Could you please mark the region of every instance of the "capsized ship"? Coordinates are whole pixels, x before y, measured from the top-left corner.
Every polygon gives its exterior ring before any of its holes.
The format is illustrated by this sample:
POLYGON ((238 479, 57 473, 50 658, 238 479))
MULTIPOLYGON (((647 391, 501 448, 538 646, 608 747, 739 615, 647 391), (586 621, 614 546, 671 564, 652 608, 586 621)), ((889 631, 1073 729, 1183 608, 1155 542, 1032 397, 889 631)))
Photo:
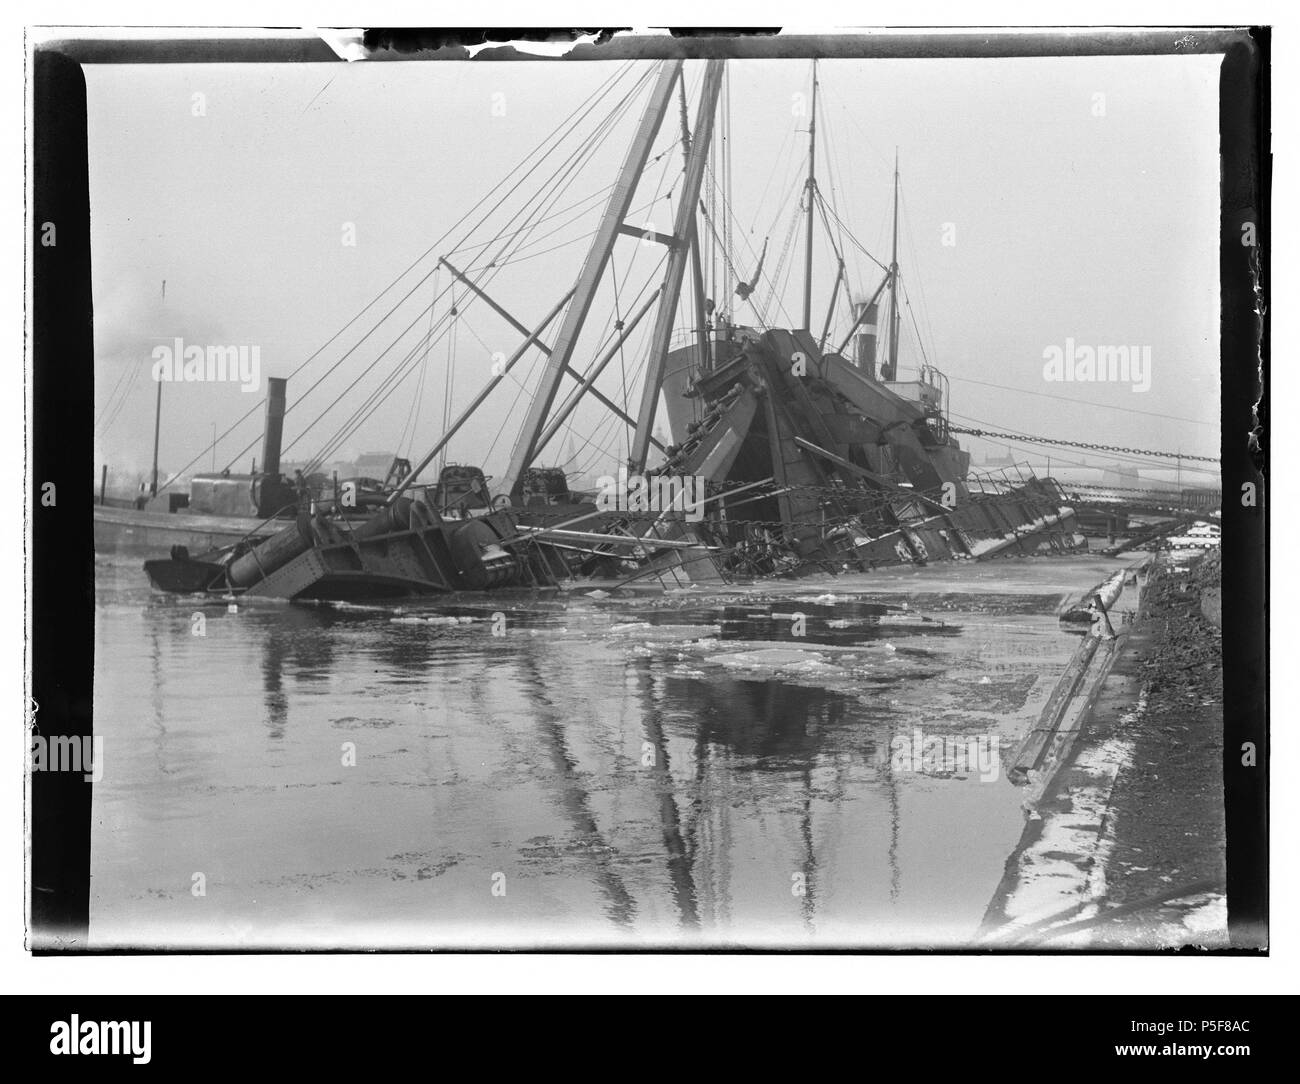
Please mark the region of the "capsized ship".
MULTIPOLYGON (((945 375, 927 363, 915 381, 899 381, 898 171, 895 163, 893 256, 872 296, 851 301, 842 256, 821 334, 813 334, 814 211, 824 210, 816 180, 817 70, 803 206, 807 218, 802 327, 736 324, 704 294, 705 237, 717 238, 703 199, 725 61, 705 61, 693 125, 689 125, 682 60, 661 62, 575 283, 540 323, 530 329, 483 287, 496 260, 469 274, 439 256, 460 292, 447 309, 452 320, 469 303, 480 300, 525 338, 414 469, 388 480, 369 508, 341 499, 314 499, 276 533, 193 557, 182 549, 145 566, 160 589, 322 599, 558 586, 566 581, 602 578, 617 586, 651 578, 675 586, 869 570, 881 566, 1073 551, 1086 545, 1059 485, 1039 478, 984 493, 968 485, 969 457, 949 430, 945 375), (626 462, 609 462, 607 475, 641 479, 640 499, 608 501, 570 490, 562 470, 540 463, 582 404, 594 400, 624 422, 630 435, 626 462), (521 417, 508 420, 516 438, 505 477, 491 481, 477 467, 447 466, 436 484, 419 480, 525 354, 534 350, 545 358, 521 417), (583 333, 621 237, 665 249, 659 283, 635 312, 623 314, 598 351, 584 344, 583 333), (669 234, 633 223, 634 199, 676 92, 680 97, 682 170, 669 234), (639 396, 610 397, 596 382, 653 307, 639 396), (828 340, 840 294, 849 304, 850 327, 837 346, 828 340), (670 349, 678 311, 693 306, 687 344, 670 349), (880 301, 887 298, 884 352, 877 358, 880 301), (655 429, 663 403, 671 439, 655 429), (704 495, 689 508, 677 498, 688 491, 704 495), (544 337, 562 312, 559 330, 548 344, 544 337), (577 384, 559 397, 565 379, 577 384)), ((744 301, 759 282, 759 273, 734 291, 744 301)))
MULTIPOLYGON (((994 494, 971 493, 965 481, 969 458, 949 431, 940 401, 941 373, 911 385, 875 379, 872 337, 860 335, 855 359, 821 351, 808 332, 728 327, 714 340, 697 376, 668 399, 676 443, 662 472, 703 475, 720 491, 770 477, 772 487, 741 498, 744 510, 729 517, 727 498, 704 531, 728 548, 727 571, 761 573, 780 568, 795 574, 1039 552, 1069 552, 1084 544, 1063 493, 1051 479, 1031 479, 1025 485, 994 494)), ((670 358, 670 368, 690 373, 691 345, 670 358)))

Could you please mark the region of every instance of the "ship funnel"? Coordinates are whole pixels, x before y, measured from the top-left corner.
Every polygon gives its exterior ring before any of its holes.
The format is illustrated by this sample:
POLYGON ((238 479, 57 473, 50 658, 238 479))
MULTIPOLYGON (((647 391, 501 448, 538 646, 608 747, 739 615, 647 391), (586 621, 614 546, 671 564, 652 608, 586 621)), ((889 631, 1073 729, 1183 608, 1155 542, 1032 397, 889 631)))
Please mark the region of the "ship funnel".
POLYGON ((858 301, 855 305, 855 317, 862 317, 860 329, 855 338, 854 362, 871 380, 876 378, 875 364, 876 356, 878 305, 874 302, 868 304, 858 301))
POLYGON ((887 382, 894 382, 897 378, 898 350, 901 321, 901 312, 894 308, 892 325, 890 329, 889 350, 888 360, 882 366, 881 379, 887 382))
POLYGON ((267 382, 268 388, 266 407, 263 453, 263 473, 273 476, 279 475, 283 424, 286 407, 286 379, 270 377, 267 382))

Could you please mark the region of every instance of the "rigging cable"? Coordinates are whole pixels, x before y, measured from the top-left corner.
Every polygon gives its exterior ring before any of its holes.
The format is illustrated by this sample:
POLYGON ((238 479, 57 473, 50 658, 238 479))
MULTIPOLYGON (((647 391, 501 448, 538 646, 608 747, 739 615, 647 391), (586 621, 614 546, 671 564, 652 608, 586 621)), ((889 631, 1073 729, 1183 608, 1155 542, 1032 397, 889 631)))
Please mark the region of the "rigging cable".
MULTIPOLYGON (((545 202, 548 187, 554 189, 554 194, 549 197, 552 208, 567 189, 577 171, 604 141, 618 118, 626 109, 636 91, 635 85, 603 120, 592 137, 570 153, 568 159, 555 169, 539 191, 529 198, 511 218, 512 222, 527 214, 537 214, 527 209, 536 202, 545 202)), ((383 387, 394 380, 419 348, 418 342, 393 372, 374 390, 339 428, 333 437, 315 458, 318 462, 331 454, 409 375, 409 371, 401 376, 384 392, 383 387)), ((291 444, 299 440, 376 366, 379 362, 423 317, 423 311, 374 360, 291 444)), ((513 232, 474 283, 479 286, 496 275, 511 241, 519 238, 515 251, 527 240, 527 230, 513 232)), ((446 289, 453 291, 452 308, 456 309, 470 292, 468 286, 459 300, 454 295, 454 281, 446 289)), ((496 243, 511 223, 507 223, 488 243, 496 243)), ((533 218, 530 229, 536 229, 537 221, 533 218)))
MULTIPOLYGON (((562 142, 586 115, 594 103, 600 100, 633 69, 630 61, 614 72, 548 134, 542 139, 459 219, 326 341, 292 371, 289 379, 296 377, 358 321, 404 278, 491 199, 521 169, 554 138, 556 132, 569 124, 569 128, 556 143, 562 142)), ((222 440, 259 410, 261 403, 255 403, 215 440, 158 488, 160 492, 170 486, 222 440)), ((521 184, 552 154, 553 147, 517 181, 521 184)), ((232 466, 256 444, 256 439, 231 460, 227 467, 232 466)), ((478 230, 496 208, 496 203, 468 233, 478 230)), ((301 397, 289 405, 286 416, 302 401, 301 397)), ((308 388, 308 393, 319 385, 328 372, 308 388)), ((391 309, 371 330, 376 329, 391 313, 391 309)), ((349 354, 370 335, 365 336, 349 350, 349 354)))
MULTIPOLYGON (((141 368, 145 363, 143 359, 138 359, 129 371, 129 377, 114 405, 113 399, 117 392, 116 388, 105 405, 100 418, 101 426, 97 423, 101 437, 107 434, 119 415, 133 390, 141 368)), ((127 378, 128 371, 125 366, 118 382, 121 386, 123 378, 127 378)))
POLYGON ((960 382, 969 383, 1004 391, 1009 391, 1071 403, 1076 406, 1091 409, 1101 409, 1118 411, 1206 426, 1218 426, 1219 422, 1175 416, 1089 401, 1085 402, 1073 397, 1042 392, 1031 391, 1027 389, 986 382, 967 377, 956 376, 951 378, 960 382))
POLYGON ((835 211, 832 206, 828 211, 852 243, 878 267, 883 271, 889 271, 888 267, 874 256, 856 236, 835 211))
MULTIPOLYGON (((420 373, 417 383, 417 388, 408 410, 407 418, 397 444, 398 455, 405 449, 408 458, 414 434, 413 418, 418 414, 419 407, 423 393, 425 372, 427 368, 429 351, 427 345, 420 363, 420 373)), ((426 334, 426 340, 432 334, 434 310, 432 302, 429 307, 429 328, 426 334)), ((436 298, 438 292, 438 281, 435 276, 433 291, 436 298)))
MULTIPOLYGON (((450 332, 447 338, 447 360, 445 372, 442 429, 444 433, 449 429, 451 420, 451 407, 454 390, 458 315, 453 308, 450 332)), ((440 469, 445 469, 450 441, 443 444, 441 452, 440 469)))
MULTIPOLYGON (((908 247, 912 262, 911 266, 918 269, 918 299, 920 304, 922 319, 925 324, 931 347, 931 353, 938 357, 935 337, 923 280, 919 275, 919 262, 917 258, 914 236, 910 223, 911 217, 905 189, 900 183, 900 201, 903 213, 904 227, 906 231, 908 247)), ((920 341, 920 331, 918 327, 917 332, 920 341)))

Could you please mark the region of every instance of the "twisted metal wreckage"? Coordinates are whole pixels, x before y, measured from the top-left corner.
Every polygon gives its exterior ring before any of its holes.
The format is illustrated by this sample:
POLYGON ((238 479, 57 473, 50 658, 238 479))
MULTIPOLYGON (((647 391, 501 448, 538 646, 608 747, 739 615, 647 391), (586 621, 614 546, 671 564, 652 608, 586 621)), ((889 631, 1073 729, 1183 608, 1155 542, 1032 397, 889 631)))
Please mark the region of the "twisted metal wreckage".
MULTIPOLYGON (((535 328, 526 327, 483 289, 492 261, 476 276, 437 258, 462 291, 458 305, 479 299, 526 338, 415 467, 400 459, 386 481, 365 488, 292 484, 279 473, 285 381, 272 381, 268 400, 258 527, 233 544, 193 557, 182 547, 145 566, 154 585, 166 590, 302 599, 356 599, 523 587, 552 587, 573 579, 605 578, 621 584, 653 576, 664 583, 726 582, 1075 549, 1085 544, 1062 489, 1049 477, 986 488, 969 479, 969 460, 947 423, 947 379, 927 361, 914 381, 899 381, 898 161, 894 167, 892 258, 873 294, 853 301, 846 268, 816 176, 818 79, 814 65, 807 172, 797 216, 805 220, 802 325, 791 329, 735 321, 706 295, 703 267, 719 240, 712 205, 718 171, 709 163, 725 72, 723 60, 705 61, 693 126, 688 126, 683 61, 671 59, 641 77, 653 86, 574 285, 535 328), (595 399, 632 429, 625 471, 644 480, 646 493, 666 479, 703 480, 703 499, 689 516, 679 500, 608 500, 570 491, 562 471, 535 465, 583 401, 595 399), (480 469, 445 464, 437 484, 417 481, 520 360, 533 349, 544 354, 504 477, 490 489, 480 469), (664 249, 659 282, 635 311, 614 323, 612 340, 582 372, 575 365, 584 328, 620 237, 664 249), (683 166, 671 234, 631 223, 635 195, 656 141, 677 90, 680 98, 683 166), (595 383, 654 306, 639 402, 617 402, 595 383), (820 336, 812 331, 814 228, 819 211, 839 265, 820 336), (693 304, 694 320, 686 341, 671 349, 679 302, 693 304), (828 339, 841 295, 852 325, 836 347, 828 339), (663 400, 671 442, 654 429, 663 400), (542 338, 562 311, 560 330, 548 345, 542 338), (575 385, 557 408, 556 399, 566 377, 575 385), (887 295, 883 336, 876 328, 887 295), (647 464, 653 446, 663 462, 647 464)), ((767 243, 751 282, 727 280, 727 295, 753 307, 767 243)))

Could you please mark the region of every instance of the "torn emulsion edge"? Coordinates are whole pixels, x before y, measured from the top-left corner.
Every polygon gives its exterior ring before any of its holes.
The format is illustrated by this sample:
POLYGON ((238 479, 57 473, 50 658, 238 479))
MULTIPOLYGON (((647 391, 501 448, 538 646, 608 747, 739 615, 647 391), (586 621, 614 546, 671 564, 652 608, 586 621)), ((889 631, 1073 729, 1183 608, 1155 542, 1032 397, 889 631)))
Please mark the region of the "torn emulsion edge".
POLYGON ((534 31, 526 38, 509 37, 514 31, 502 30, 500 39, 493 39, 488 30, 370 28, 363 31, 318 31, 329 46, 339 52, 329 35, 348 34, 349 55, 339 54, 345 59, 379 59, 384 53, 398 53, 415 60, 419 54, 436 53, 445 50, 460 50, 471 61, 485 50, 509 50, 516 57, 496 56, 492 59, 561 59, 580 46, 601 46, 618 36, 648 36, 656 32, 622 27, 534 31))
POLYGON ((341 59, 350 62, 368 59, 369 54, 364 40, 365 32, 362 28, 334 28, 326 29, 311 27, 306 29, 315 34, 341 59))
POLYGON ((1260 406, 1263 398, 1265 377, 1262 351, 1264 323, 1266 319, 1267 305, 1263 292, 1260 247, 1258 241, 1250 255, 1248 263, 1255 303, 1253 311, 1255 315, 1255 353, 1257 380, 1256 397, 1252 405, 1251 427, 1248 436, 1248 447, 1259 474, 1263 475, 1263 460, 1260 440, 1262 433, 1260 406))
MULTIPOLYGON (((454 30, 440 31, 436 48, 452 47, 464 49, 472 61, 481 52, 488 49, 507 49, 528 56, 550 59, 561 58, 579 46, 602 44, 618 34, 627 34, 632 32, 603 29, 594 32, 578 30, 550 32, 548 37, 533 40, 516 38, 470 42, 469 37, 479 36, 466 31, 464 41, 456 41, 458 36, 454 30)), ((396 46, 391 32, 351 28, 312 28, 305 28, 315 34, 341 59, 350 63, 377 58, 380 53, 396 46)), ((413 43, 416 51, 423 51, 427 43, 417 34, 413 43)))
POLYGON ((1267 113, 1259 131, 1260 146, 1255 147, 1257 168, 1250 171, 1249 217, 1243 225, 1243 230, 1250 229, 1250 239, 1247 272, 1250 277, 1253 299, 1256 375, 1256 385, 1248 435, 1248 449, 1257 478, 1257 483, 1264 481, 1264 455, 1262 449, 1263 428, 1261 418, 1261 404, 1264 398, 1265 378, 1263 351, 1268 304, 1264 292, 1262 246, 1265 242, 1261 219, 1267 197, 1263 171, 1271 165, 1271 127, 1267 126, 1267 113))
MULTIPOLYGON (((544 30, 499 30, 500 38, 491 38, 492 29, 424 28, 369 28, 362 32, 361 45, 364 55, 344 55, 330 38, 340 31, 316 31, 344 59, 393 59, 385 54, 400 54, 399 59, 479 59, 480 53, 492 52, 485 60, 502 61, 541 59, 565 59, 582 49, 581 59, 600 59, 595 54, 613 42, 639 44, 647 47, 647 58, 662 58, 660 43, 691 39, 726 40, 772 38, 788 32, 778 27, 710 28, 606 27, 544 30), (511 37, 526 32, 526 37, 511 37)), ((799 35, 859 37, 878 31, 835 27, 822 30, 801 29, 799 35)))

